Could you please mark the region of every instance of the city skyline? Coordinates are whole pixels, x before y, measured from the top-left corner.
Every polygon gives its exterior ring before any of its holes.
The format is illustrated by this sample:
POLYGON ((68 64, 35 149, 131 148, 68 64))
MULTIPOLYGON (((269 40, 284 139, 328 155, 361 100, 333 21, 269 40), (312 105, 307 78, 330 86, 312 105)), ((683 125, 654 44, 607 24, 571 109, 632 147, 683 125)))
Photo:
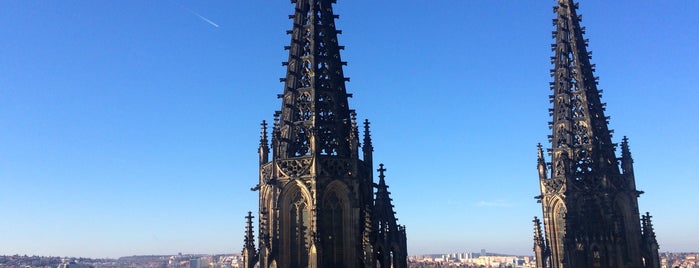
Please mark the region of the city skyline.
MULTIPOLYGON (((282 105, 275 95, 282 93, 283 62, 287 55, 290 3, 163 2, 71 3, 18 1, 6 3, 0 19, 3 54, 0 58, 0 128, 0 182, 0 206, 6 208, 0 224, 0 254, 106 257, 183 252, 238 252, 242 245, 246 210, 256 207, 257 193, 248 190, 257 183, 257 145, 260 121, 282 105)), ((407 226, 409 255, 454 251, 481 250, 532 256, 532 217, 542 212, 533 197, 539 193, 535 158, 537 143, 546 144, 548 115, 549 75, 555 0, 531 3, 448 0, 438 5, 405 3, 398 12, 392 4, 363 1, 339 1, 335 6, 344 62, 352 107, 359 112, 358 119, 371 119, 376 164, 383 163, 400 222, 407 226)), ((652 211, 661 251, 696 251, 699 217, 682 209, 681 203, 696 204, 699 200, 692 189, 696 189, 699 141, 693 108, 699 74, 696 69, 699 20, 692 15, 698 3, 612 2, 585 2, 579 6, 603 95, 616 143, 627 135, 635 163, 638 189, 647 192, 638 199, 642 211, 652 211)))

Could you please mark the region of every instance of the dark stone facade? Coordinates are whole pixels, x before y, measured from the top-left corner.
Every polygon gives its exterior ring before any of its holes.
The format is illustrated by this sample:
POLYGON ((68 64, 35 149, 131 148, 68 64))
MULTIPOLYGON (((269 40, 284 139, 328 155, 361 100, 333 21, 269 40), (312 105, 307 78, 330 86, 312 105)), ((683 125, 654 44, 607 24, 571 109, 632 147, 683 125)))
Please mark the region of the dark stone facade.
POLYGON ((595 65, 590 63, 590 54, 587 50, 587 40, 583 38, 584 28, 580 26, 581 17, 576 14, 578 4, 570 0, 558 0, 554 10, 558 17, 552 21, 557 29, 552 33, 556 41, 552 48, 554 55, 551 59, 554 68, 550 71, 554 80, 550 85, 553 93, 550 98, 553 108, 549 110, 552 118, 549 125, 552 130, 550 156, 552 162, 545 162, 542 146, 538 146, 538 166, 541 195, 536 198, 542 204, 544 231, 541 230, 541 221, 535 217, 534 249, 538 267, 660 267, 657 243, 649 214, 640 217, 637 199, 642 193, 636 189, 633 165, 627 138, 622 139, 620 159, 616 157, 616 145, 612 141, 612 131, 608 129, 608 117, 604 115, 605 104, 601 102, 601 92, 597 87, 597 79, 593 74, 595 65))
POLYGON ((291 0, 295 5, 295 14, 291 15, 293 26, 287 33, 291 36, 288 61, 282 63, 287 69, 286 77, 281 79, 284 85, 281 110, 275 113, 270 142, 268 138, 267 123, 263 121, 259 151, 260 176, 259 184, 253 189, 259 191, 259 212, 258 249, 254 248, 251 218, 249 214, 244 251, 245 267, 252 267, 257 263, 262 267, 407 267, 406 228, 397 224, 384 177, 385 168, 381 165, 378 185, 373 182, 373 148, 370 137, 368 120, 364 122, 364 136, 361 144, 355 111, 350 109, 345 84, 349 79, 344 76, 342 66, 347 64, 341 60, 337 36, 342 32, 335 28, 335 16, 332 10, 333 0, 291 0))

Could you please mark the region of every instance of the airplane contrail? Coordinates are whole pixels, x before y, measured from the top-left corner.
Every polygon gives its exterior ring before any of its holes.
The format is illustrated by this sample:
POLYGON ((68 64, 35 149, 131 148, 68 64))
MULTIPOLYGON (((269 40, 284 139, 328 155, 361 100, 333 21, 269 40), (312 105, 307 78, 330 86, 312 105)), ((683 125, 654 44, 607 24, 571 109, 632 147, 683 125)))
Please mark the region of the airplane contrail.
POLYGON ((180 4, 180 7, 184 9, 192 14, 196 16, 205 22, 217 28, 221 27, 216 23, 209 19, 190 9, 180 4))
POLYGON ((192 13, 204 21, 217 28, 219 28, 219 26, 218 24, 203 16, 193 11, 192 12, 192 13))

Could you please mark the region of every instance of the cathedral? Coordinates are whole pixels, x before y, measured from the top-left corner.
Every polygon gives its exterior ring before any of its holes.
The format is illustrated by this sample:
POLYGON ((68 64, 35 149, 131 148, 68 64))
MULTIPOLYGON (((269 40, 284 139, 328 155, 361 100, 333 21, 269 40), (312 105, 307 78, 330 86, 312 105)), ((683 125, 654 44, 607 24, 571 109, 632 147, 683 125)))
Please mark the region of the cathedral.
POLYGON ((386 170, 382 163, 378 167, 378 183, 374 182, 373 148, 368 119, 363 122, 363 135, 361 139, 355 111, 349 108, 348 100, 352 95, 347 93, 345 83, 350 80, 344 76, 340 52, 344 47, 339 45, 337 36, 342 32, 336 29, 332 4, 336 0, 291 0, 295 5, 294 14, 288 17, 293 20, 293 28, 286 33, 291 36, 290 45, 284 48, 289 51, 288 61, 282 63, 287 69, 286 76, 280 80, 284 83, 283 93, 278 95, 282 102, 281 109, 275 112, 269 135, 267 122, 263 121, 259 149, 259 184, 252 189, 259 192, 258 237, 255 245, 252 213, 248 213, 243 252, 244 267, 314 268, 319 267, 407 267, 406 226, 398 225, 385 178, 386 170))
POLYGON ((534 249, 537 267, 604 267, 608 268, 641 267, 660 268, 657 242, 649 214, 640 215, 637 199, 643 192, 636 189, 632 160, 627 137, 623 138, 621 144, 621 157, 616 157, 616 145, 612 141, 612 132, 608 127, 608 118, 604 114, 605 104, 601 102, 601 91, 597 87, 597 79, 593 74, 595 65, 590 63, 591 53, 587 51, 587 41, 583 36, 586 28, 580 26, 581 17, 575 12, 579 5, 571 0, 558 0, 554 10, 558 17, 552 21, 555 26, 552 63, 554 67, 551 71, 553 81, 550 85, 553 92, 550 98, 553 108, 549 109, 552 121, 548 124, 553 133, 549 136, 551 161, 546 163, 542 146, 538 146, 538 170, 541 195, 537 196, 543 211, 543 232, 540 219, 534 218, 534 249))
MULTIPOLYGON (((385 178, 386 169, 382 163, 375 170, 369 120, 363 122, 361 138, 355 111, 349 108, 345 83, 350 80, 342 74, 345 62, 341 60, 337 37, 341 32, 335 28, 334 0, 290 0, 295 5, 292 29, 286 32, 291 38, 288 60, 281 64, 287 68, 286 76, 280 79, 284 84, 280 110, 275 112, 270 134, 267 121, 262 121, 259 149, 259 183, 252 189, 259 192, 257 244, 254 233, 253 212, 248 212, 243 251, 244 267, 299 267, 366 267, 407 268, 406 229, 397 222, 385 178), (373 180, 374 170, 378 172, 378 183, 373 180)), ((537 268, 559 268, 596 267, 615 268, 660 267, 657 243, 650 214, 639 214, 638 198, 643 192, 636 189, 629 141, 625 136, 621 142, 621 156, 617 156, 601 96, 584 33, 577 10, 578 4, 570 0, 557 0, 556 12, 551 77, 551 109, 549 163, 545 159, 543 146, 538 145, 538 169, 541 194, 535 198, 542 204, 543 221, 534 217, 534 249, 537 268)))

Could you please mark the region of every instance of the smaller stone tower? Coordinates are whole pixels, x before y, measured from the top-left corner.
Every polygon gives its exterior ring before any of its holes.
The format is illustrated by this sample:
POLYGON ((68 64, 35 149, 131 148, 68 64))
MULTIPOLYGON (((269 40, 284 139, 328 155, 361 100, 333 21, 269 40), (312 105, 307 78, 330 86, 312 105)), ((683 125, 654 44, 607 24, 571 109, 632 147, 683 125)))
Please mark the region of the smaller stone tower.
POLYGON ((536 216, 533 221, 534 223, 534 250, 536 261, 536 267, 549 267, 549 265, 545 262, 547 258, 546 258, 550 253, 546 241, 542 232, 541 221, 536 216))
POLYGON ((390 193, 386 184, 384 172, 387 171, 381 163, 378 170, 379 174, 379 183, 374 186, 377 188, 374 206, 372 213, 372 222, 375 233, 372 238, 372 242, 375 258, 381 267, 407 268, 407 252, 405 251, 407 244, 405 226, 397 224, 397 220, 391 202, 390 193))
POLYGON ((244 247, 242 253, 243 260, 244 264, 243 268, 253 268, 257 262, 259 257, 257 252, 255 248, 255 244, 252 219, 253 219, 252 212, 249 211, 247 216, 245 217, 247 221, 244 243, 244 247))

